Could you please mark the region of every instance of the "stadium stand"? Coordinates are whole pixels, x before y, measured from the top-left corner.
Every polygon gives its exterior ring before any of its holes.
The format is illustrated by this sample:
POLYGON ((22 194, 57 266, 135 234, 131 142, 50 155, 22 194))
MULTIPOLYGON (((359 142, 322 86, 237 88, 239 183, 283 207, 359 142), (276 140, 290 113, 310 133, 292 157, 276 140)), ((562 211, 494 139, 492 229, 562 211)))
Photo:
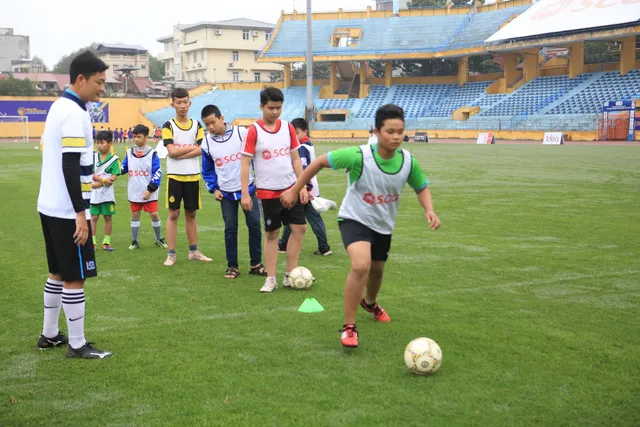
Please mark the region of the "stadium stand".
MULTIPOLYGON (((399 16, 378 15, 369 19, 358 13, 323 14, 313 21, 313 57, 333 58, 338 73, 328 99, 319 99, 320 87, 314 87, 314 104, 317 110, 341 110, 345 112, 344 121, 318 121, 313 124, 315 130, 340 131, 368 130, 373 123, 375 112, 382 104, 393 103, 405 109, 407 129, 550 131, 594 131, 602 104, 607 101, 629 99, 640 92, 640 70, 625 71, 595 72, 582 61, 577 72, 572 68, 573 79, 566 75, 558 75, 557 68, 548 73, 541 72, 555 57, 573 65, 571 50, 565 47, 549 48, 532 45, 516 62, 512 49, 505 48, 503 68, 511 67, 509 77, 505 71, 502 76, 487 76, 487 80, 469 82, 467 77, 439 77, 430 82, 427 76, 416 79, 395 78, 386 68, 386 84, 381 84, 381 79, 369 82, 361 65, 372 55, 387 62, 396 58, 416 58, 415 53, 441 53, 442 57, 460 58, 459 52, 468 49, 468 55, 487 53, 495 43, 489 40, 505 28, 513 25, 512 20, 533 6, 525 1, 514 0, 495 6, 482 6, 481 10, 471 7, 419 16, 410 11, 399 16), (534 58, 538 51, 536 77, 527 81, 531 61, 523 58, 534 58), (467 120, 453 120, 452 113, 463 107, 472 107, 458 117, 467 120), (346 31, 350 35, 346 44, 336 42, 346 31)), ((259 58, 266 63, 271 59, 285 64, 301 61, 306 49, 306 22, 293 14, 282 18, 270 42, 266 44, 259 58)), ((257 90, 216 90, 194 98, 192 111, 195 119, 201 107, 208 103, 220 105, 228 121, 240 118, 254 118, 260 115, 257 90)), ((299 86, 285 89, 285 108, 282 117, 289 120, 304 114, 306 88, 299 86)), ((147 115, 154 123, 159 124, 173 115, 172 109, 163 109, 147 115)), ((548 67, 566 67, 564 72, 569 73, 570 67, 556 61, 548 67)), ((574 43, 585 43, 574 35, 574 43)), ((535 43, 529 37, 522 43, 535 43)), ((465 70, 464 60, 458 71, 465 70)))
POLYGON ((599 112, 601 107, 604 102, 612 100, 630 99, 630 97, 640 92, 640 70, 633 70, 624 76, 620 76, 618 72, 598 73, 588 84, 581 87, 566 98, 559 100, 560 102, 544 114, 582 114, 595 113, 599 112))
POLYGON ((588 74, 583 74, 572 80, 567 76, 541 77, 527 83, 511 94, 504 97, 504 99, 485 111, 480 113, 484 116, 516 116, 520 114, 535 114, 542 110, 543 108, 578 86, 591 76, 588 74))

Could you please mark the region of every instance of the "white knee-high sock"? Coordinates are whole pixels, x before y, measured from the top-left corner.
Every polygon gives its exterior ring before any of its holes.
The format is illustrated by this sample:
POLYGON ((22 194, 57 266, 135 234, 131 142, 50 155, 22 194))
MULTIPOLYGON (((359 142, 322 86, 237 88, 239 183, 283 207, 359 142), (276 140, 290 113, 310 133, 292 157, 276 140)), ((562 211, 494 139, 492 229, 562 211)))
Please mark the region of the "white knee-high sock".
POLYGON ((58 321, 59 323, 59 316, 62 305, 63 280, 62 282, 48 278, 44 288, 44 311, 43 330, 42 335, 48 338, 53 338, 57 336, 59 332, 58 321))
POLYGON ((84 333, 85 299, 84 289, 69 289, 63 288, 62 301, 67 322, 69 337, 69 344, 72 348, 76 349, 80 348, 86 344, 84 333))

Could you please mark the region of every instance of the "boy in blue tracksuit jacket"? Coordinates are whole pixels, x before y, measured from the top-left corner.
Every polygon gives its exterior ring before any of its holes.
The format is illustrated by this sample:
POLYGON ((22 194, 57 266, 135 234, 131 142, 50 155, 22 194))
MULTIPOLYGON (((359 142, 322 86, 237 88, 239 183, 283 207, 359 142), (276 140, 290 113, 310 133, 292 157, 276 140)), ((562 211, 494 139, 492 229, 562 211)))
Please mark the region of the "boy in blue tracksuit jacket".
MULTIPOLYGON (((208 105, 203 108, 201 116, 204 124, 208 132, 202 144, 202 175, 208 191, 221 203, 222 214, 225 225, 225 247, 228 266, 224 277, 228 279, 235 279, 240 275, 237 250, 238 218, 238 211, 242 196, 240 174, 242 145, 248 132, 245 128, 231 125, 225 122, 219 108, 214 105, 208 105)), ((262 256, 262 238, 260 212, 258 201, 255 193, 256 189, 251 175, 249 190, 253 203, 253 209, 247 212, 243 210, 249 233, 250 267, 249 274, 262 276, 266 276, 266 270, 261 262, 262 256)))
MULTIPOLYGON (((305 216, 309 224, 317 239, 318 248, 314 253, 315 255, 328 256, 333 254, 328 242, 325 224, 320 213, 314 207, 311 202, 304 205, 305 216)), ((315 149, 308 136, 308 125, 306 120, 302 118, 297 118, 290 122, 295 130, 300 144, 299 153, 304 170, 315 158, 315 149)), ((291 231, 289 226, 285 226, 279 244, 279 253, 286 253, 286 248, 291 231)), ((319 197, 319 191, 318 180, 314 177, 308 186, 308 192, 311 200, 316 197, 319 197)))

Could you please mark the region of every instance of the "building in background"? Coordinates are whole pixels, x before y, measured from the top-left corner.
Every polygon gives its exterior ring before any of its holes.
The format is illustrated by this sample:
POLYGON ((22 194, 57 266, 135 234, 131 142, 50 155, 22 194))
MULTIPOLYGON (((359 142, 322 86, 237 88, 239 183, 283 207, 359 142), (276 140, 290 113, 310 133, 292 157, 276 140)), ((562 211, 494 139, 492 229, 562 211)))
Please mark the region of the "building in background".
MULTIPOLYGON (((376 0, 376 10, 393 10, 393 6, 394 0, 376 0)), ((404 9, 408 9, 408 6, 409 0, 399 0, 399 9, 403 10, 404 9)))
POLYGON ((18 35, 14 34, 14 30, 11 28, 0 28, 0 72, 12 72, 12 61, 17 61, 30 58, 30 45, 29 36, 18 35))
POLYGON ((117 77, 123 73, 130 73, 131 77, 145 78, 149 78, 149 56, 148 51, 144 47, 132 45, 102 43, 98 45, 97 50, 99 57, 110 67, 106 72, 107 77, 117 77))
POLYGON ((45 71, 45 67, 43 63, 39 62, 35 62, 31 59, 21 59, 17 60, 11 60, 11 73, 42 73, 45 71))
POLYGON ((176 25, 172 35, 156 39, 165 46, 158 57, 165 65, 165 75, 167 79, 178 81, 222 83, 220 82, 270 82, 274 76, 282 70, 282 65, 271 63, 260 63, 256 62, 259 53, 269 39, 274 28, 273 24, 242 18, 213 22, 201 22, 190 25, 176 25))

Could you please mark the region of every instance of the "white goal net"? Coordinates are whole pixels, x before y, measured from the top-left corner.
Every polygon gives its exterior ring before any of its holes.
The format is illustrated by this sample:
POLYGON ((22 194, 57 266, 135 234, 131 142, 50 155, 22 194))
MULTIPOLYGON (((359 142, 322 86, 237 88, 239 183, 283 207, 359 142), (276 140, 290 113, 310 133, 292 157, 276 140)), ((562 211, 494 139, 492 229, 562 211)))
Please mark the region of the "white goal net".
POLYGON ((0 115, 0 141, 23 142, 29 142, 28 117, 26 116, 12 116, 0 115))

